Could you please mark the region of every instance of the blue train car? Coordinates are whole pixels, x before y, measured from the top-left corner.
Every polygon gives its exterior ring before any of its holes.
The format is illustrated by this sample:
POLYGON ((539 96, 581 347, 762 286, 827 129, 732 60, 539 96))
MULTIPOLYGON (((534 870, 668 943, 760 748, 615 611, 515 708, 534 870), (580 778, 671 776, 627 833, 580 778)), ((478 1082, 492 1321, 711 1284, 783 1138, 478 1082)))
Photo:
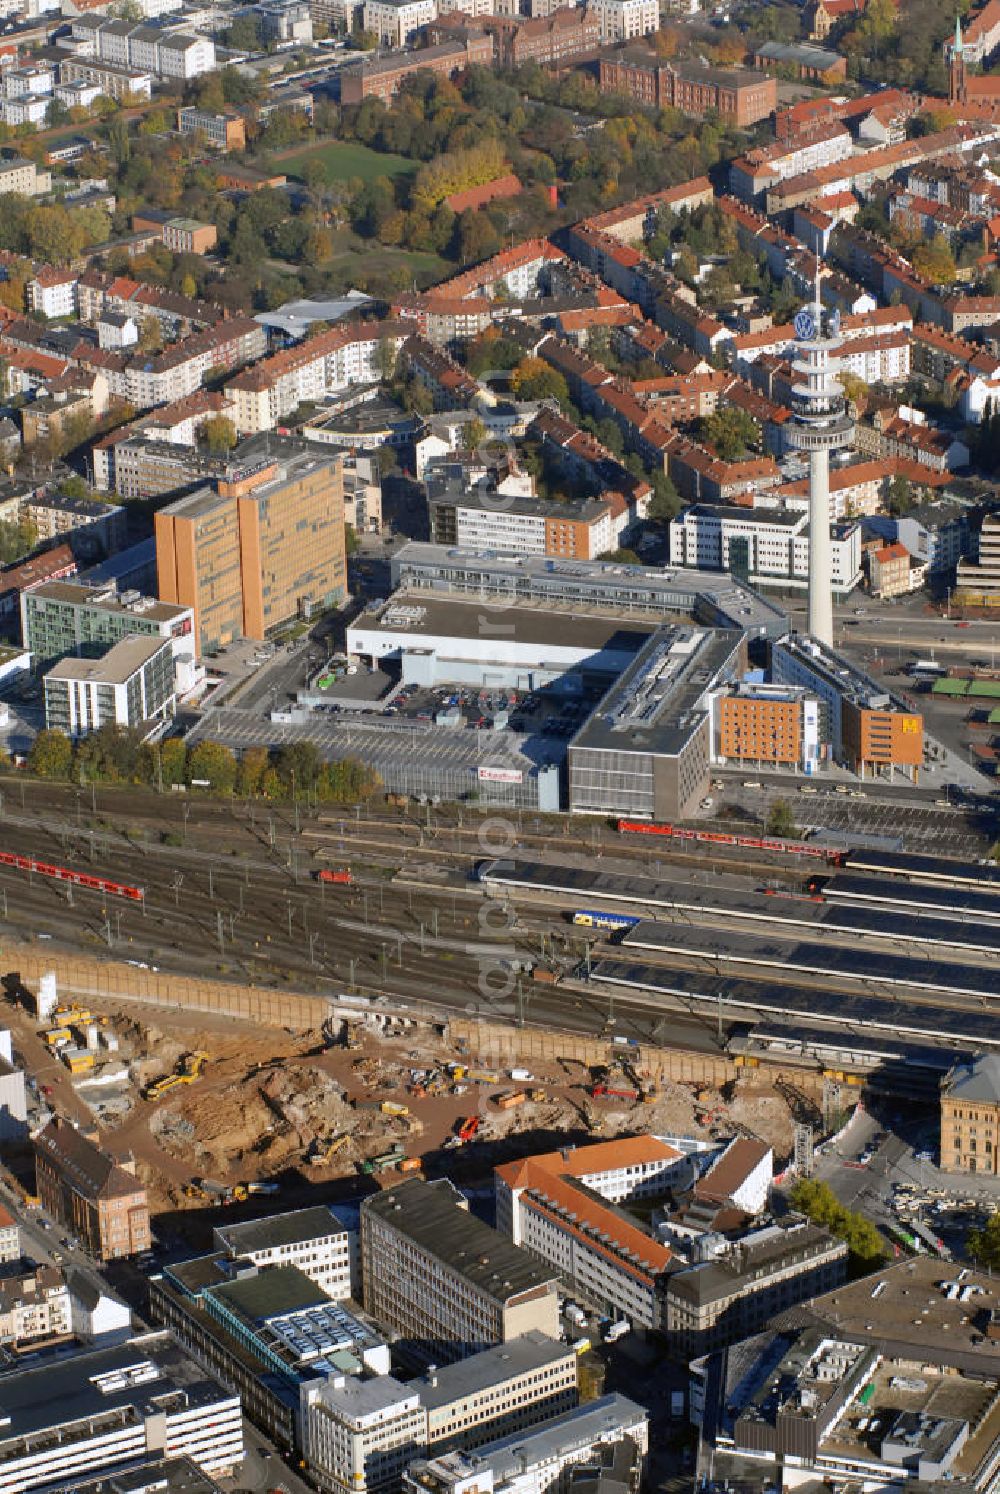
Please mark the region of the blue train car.
POLYGON ((577 925, 616 929, 634 927, 641 921, 638 916, 622 914, 600 910, 576 910, 573 915, 572 922, 577 925))

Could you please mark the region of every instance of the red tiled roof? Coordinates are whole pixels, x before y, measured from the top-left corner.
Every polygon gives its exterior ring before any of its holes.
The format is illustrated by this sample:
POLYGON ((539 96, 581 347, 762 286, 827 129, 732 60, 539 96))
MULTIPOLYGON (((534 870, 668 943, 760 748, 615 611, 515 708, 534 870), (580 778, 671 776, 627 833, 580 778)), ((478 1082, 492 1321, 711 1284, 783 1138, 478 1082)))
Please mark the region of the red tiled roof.
POLYGON ((510 173, 486 183, 454 193, 444 199, 447 205, 457 214, 467 210, 480 208, 492 201, 514 197, 522 191, 522 184, 516 175, 510 173))

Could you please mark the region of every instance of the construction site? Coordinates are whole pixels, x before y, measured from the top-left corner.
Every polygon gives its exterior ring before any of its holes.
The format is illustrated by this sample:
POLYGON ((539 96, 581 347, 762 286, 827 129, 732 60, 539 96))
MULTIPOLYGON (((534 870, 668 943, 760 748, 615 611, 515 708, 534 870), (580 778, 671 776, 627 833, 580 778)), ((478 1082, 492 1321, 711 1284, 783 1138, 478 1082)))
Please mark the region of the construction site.
POLYGON ((281 1195, 282 1206, 299 1201, 320 1185, 409 1173, 448 1174, 470 1187, 489 1184, 494 1166, 529 1149, 640 1132, 710 1139, 742 1134, 760 1137, 782 1158, 791 1155, 799 1110, 820 1124, 818 1107, 804 1094, 773 1083, 753 1068, 739 1069, 721 1085, 667 1077, 661 1054, 593 1042, 584 1058, 571 1040, 561 1055, 558 1033, 549 1033, 548 1056, 532 1057, 530 1069, 514 1061, 479 1028, 462 1036, 461 1023, 431 1022, 380 1009, 335 1011, 319 1027, 301 1031, 266 1029, 228 1017, 105 1001, 52 1003, 53 982, 21 986, 5 1017, 35 1085, 33 1127, 53 1109, 97 1130, 110 1150, 131 1153, 155 1213, 194 1210, 208 1203, 239 1203, 255 1195, 281 1195))

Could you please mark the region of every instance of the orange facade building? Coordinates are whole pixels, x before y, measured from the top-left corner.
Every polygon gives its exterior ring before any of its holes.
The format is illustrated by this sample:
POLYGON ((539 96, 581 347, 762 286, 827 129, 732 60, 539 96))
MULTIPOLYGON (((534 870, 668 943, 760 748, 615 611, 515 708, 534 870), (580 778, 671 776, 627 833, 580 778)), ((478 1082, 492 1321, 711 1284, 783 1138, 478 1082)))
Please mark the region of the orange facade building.
POLYGON ((155 519, 158 589, 161 600, 181 603, 193 608, 197 651, 202 654, 224 647, 238 638, 262 639, 283 623, 344 602, 347 592, 342 463, 338 457, 302 455, 273 461, 179 499, 158 512, 155 519))

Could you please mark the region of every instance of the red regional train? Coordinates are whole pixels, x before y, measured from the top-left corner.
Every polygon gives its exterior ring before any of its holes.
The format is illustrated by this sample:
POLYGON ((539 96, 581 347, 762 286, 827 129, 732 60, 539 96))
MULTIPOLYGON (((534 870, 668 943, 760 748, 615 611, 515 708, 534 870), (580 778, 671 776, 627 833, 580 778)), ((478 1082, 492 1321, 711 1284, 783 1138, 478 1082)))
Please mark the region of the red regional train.
POLYGON ((757 850, 802 855, 838 864, 842 861, 844 851, 812 845, 800 841, 779 839, 674 826, 670 824, 619 819, 615 825, 619 833, 650 835, 695 842, 728 845, 757 850))
POLYGON ((42 862, 33 857, 0 851, 0 864, 9 865, 17 869, 62 881, 107 895, 118 896, 133 901, 143 901, 144 889, 117 882, 101 877, 42 862))

